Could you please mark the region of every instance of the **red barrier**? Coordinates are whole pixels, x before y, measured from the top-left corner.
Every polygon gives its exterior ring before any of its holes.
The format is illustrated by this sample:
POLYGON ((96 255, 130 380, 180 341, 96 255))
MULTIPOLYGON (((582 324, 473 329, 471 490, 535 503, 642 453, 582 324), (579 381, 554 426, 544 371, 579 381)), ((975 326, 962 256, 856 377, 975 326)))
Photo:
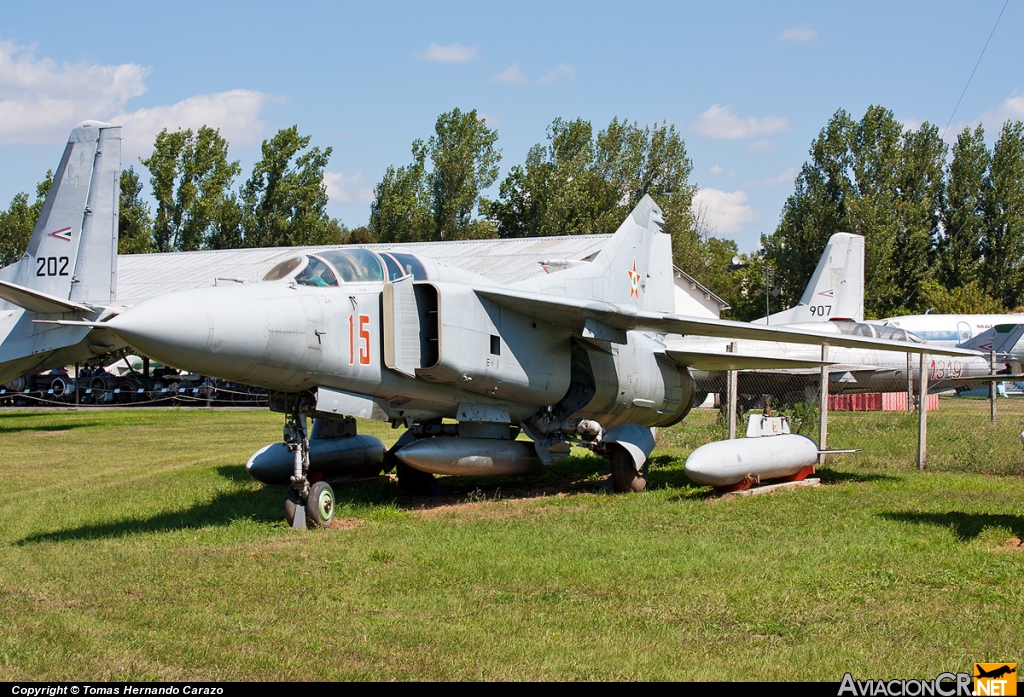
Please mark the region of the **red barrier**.
MULTIPOLYGON (((882 393, 843 394, 829 396, 829 409, 833 411, 907 411, 907 392, 889 392, 882 393)), ((929 411, 938 410, 939 406, 938 394, 929 394, 927 398, 927 407, 929 411)))

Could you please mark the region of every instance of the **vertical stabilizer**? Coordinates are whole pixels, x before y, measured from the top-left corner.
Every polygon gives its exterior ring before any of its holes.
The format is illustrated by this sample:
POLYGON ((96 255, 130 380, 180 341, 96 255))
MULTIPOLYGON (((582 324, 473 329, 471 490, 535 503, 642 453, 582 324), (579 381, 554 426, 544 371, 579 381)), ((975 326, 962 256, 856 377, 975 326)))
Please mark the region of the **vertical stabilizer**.
POLYGON ((664 255, 672 246, 659 238, 663 219, 661 210, 650 196, 644 196, 601 251, 591 262, 527 280, 511 286, 518 289, 632 305, 645 309, 656 309, 649 304, 661 304, 664 295, 669 305, 661 310, 673 311, 673 295, 661 292, 666 263, 668 283, 672 283, 671 268, 671 254, 654 262, 655 284, 651 291, 656 294, 648 301, 647 292, 652 279, 652 255, 654 251, 664 255))
POLYGON ((120 128, 96 121, 84 121, 73 129, 25 253, 19 262, 4 270, 0 277, 20 286, 72 301, 105 304, 113 299, 115 287, 120 167, 120 128))
MULTIPOLYGON (((812 276, 797 306, 769 316, 768 324, 774 325, 845 319, 859 322, 863 320, 864 294, 864 259, 865 249, 863 236, 849 233, 837 233, 832 235, 812 276)), ((752 322, 765 325, 765 317, 752 322)))

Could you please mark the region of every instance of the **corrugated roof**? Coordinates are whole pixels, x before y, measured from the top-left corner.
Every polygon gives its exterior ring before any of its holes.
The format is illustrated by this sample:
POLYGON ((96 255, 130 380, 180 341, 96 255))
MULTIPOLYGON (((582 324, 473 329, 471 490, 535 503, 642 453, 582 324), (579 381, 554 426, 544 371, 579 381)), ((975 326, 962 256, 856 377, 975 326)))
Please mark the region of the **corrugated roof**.
MULTIPOLYGON (((329 249, 346 248, 345 244, 314 247, 289 247, 123 255, 117 256, 117 302, 132 303, 167 292, 215 285, 217 278, 258 281, 277 263, 295 255, 329 249)), ((392 250, 421 255, 482 275, 504 284, 519 281, 544 272, 540 262, 556 260, 582 260, 599 253, 611 234, 535 238, 468 240, 362 246, 377 251, 392 250)))

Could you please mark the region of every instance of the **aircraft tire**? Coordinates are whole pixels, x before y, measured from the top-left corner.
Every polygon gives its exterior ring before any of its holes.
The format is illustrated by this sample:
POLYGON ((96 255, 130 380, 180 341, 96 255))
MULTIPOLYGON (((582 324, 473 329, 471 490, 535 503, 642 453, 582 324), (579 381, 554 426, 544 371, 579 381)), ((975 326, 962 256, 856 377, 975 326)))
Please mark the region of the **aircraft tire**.
POLYGON ((646 461, 640 471, 637 471, 632 457, 625 448, 617 444, 610 444, 607 449, 612 472, 612 481, 615 491, 623 493, 643 491, 646 487, 647 481, 648 464, 646 461))
POLYGON ((330 485, 323 481, 318 481, 310 487, 307 502, 307 524, 311 527, 324 529, 329 527, 334 518, 335 508, 335 495, 330 485))
POLYGON ((289 485, 286 492, 285 507, 285 515, 288 526, 292 526, 297 508, 303 505, 297 489, 293 485, 289 485))

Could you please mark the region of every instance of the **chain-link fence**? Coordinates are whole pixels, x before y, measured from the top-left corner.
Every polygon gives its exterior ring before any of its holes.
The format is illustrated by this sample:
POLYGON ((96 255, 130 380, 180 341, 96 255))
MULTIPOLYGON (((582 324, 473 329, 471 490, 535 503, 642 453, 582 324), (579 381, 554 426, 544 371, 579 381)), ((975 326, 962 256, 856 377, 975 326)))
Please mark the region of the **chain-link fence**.
MULTIPOLYGON (((824 455, 823 463, 862 465, 872 469, 913 469, 920 466, 939 471, 981 472, 993 474, 1024 474, 1024 379, 987 379, 984 375, 968 379, 955 360, 924 358, 927 397, 923 424, 920 412, 920 358, 915 354, 906 362, 910 370, 890 370, 886 376, 844 373, 831 369, 827 379, 829 398, 823 403, 821 373, 808 369, 750 370, 698 375, 698 386, 710 394, 691 413, 674 444, 692 449, 711 442, 745 435, 750 413, 788 416, 791 431, 808 436, 826 450, 861 450, 858 454, 824 455), (867 391, 871 385, 882 385, 887 391, 867 391), (729 408, 733 393, 735 408, 729 408)), ((992 370, 1020 374, 1019 367, 999 364, 992 370)))

